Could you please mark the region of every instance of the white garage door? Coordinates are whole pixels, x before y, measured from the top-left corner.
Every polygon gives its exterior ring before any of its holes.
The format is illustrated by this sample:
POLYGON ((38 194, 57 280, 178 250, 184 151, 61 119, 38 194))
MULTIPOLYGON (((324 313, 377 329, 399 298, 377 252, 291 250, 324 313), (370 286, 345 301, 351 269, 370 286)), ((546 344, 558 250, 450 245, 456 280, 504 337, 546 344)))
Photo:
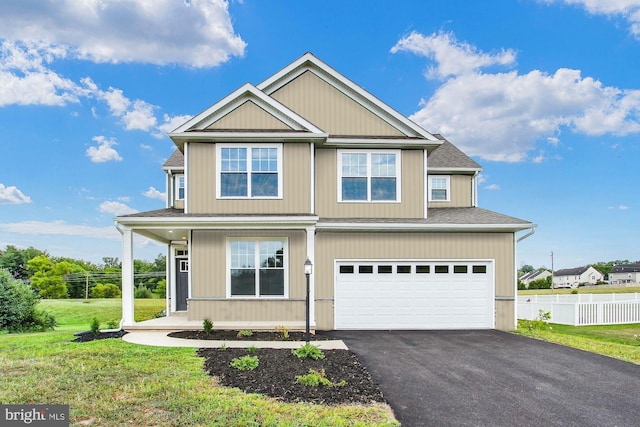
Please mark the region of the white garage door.
POLYGON ((336 261, 335 302, 335 329, 449 329, 494 328, 494 278, 492 261, 455 260, 449 261, 359 261, 336 261))

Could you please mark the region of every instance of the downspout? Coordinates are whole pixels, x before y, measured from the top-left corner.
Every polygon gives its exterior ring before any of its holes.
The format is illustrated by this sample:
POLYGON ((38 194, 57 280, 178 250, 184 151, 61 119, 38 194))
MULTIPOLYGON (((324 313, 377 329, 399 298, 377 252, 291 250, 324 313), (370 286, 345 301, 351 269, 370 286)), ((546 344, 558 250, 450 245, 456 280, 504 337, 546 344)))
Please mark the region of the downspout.
MULTIPOLYGON (((518 279, 517 268, 514 268, 514 296, 515 294, 514 303, 514 328, 517 328, 518 310, 518 302, 517 298, 518 292, 518 279)), ((513 249, 514 253, 514 264, 517 258, 517 243, 518 243, 534 234, 536 229, 537 225, 532 225, 530 231, 524 235, 516 239, 513 249)), ((514 240, 515 238, 515 232, 514 234, 514 240)))

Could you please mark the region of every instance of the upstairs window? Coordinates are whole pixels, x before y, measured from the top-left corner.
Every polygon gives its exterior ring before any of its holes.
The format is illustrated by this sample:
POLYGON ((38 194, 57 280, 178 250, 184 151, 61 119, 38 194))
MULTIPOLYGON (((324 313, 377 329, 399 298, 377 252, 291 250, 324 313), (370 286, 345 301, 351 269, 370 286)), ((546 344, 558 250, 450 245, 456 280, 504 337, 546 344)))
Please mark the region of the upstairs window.
POLYGON ((340 150, 338 154, 338 201, 349 202, 355 201, 368 202, 395 202, 400 201, 400 154, 399 150, 391 151, 380 151, 376 150, 364 151, 340 150))
POLYGON ((450 176, 438 175, 429 175, 429 201, 450 201, 450 176))
POLYGON ((218 179, 217 192, 219 198, 282 198, 282 145, 265 145, 261 144, 249 145, 226 144, 217 146, 217 152, 218 179))
POLYGON ((184 175, 175 175, 175 199, 178 200, 184 200, 185 196, 185 182, 184 175))

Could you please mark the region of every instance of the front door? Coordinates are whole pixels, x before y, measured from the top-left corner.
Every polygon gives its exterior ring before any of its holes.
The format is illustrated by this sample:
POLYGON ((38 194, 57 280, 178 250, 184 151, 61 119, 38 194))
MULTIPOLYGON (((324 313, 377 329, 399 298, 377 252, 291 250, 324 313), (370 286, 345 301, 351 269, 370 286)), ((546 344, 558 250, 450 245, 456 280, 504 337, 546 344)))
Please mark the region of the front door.
POLYGON ((176 258, 176 311, 187 311, 188 284, 188 267, 189 267, 187 258, 176 258))

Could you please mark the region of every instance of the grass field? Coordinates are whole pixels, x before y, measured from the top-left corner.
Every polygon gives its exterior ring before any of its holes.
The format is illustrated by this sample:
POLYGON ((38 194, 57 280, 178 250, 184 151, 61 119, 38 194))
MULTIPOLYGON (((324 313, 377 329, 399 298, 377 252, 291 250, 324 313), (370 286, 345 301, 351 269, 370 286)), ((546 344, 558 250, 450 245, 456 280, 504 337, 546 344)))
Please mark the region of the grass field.
MULTIPOLYGON (((195 349, 149 347, 130 344, 118 339, 113 339, 79 343, 72 342, 74 331, 87 330, 93 316, 105 323, 111 320, 119 320, 120 300, 89 300, 88 304, 80 300, 45 300, 40 307, 55 315, 59 326, 55 332, 24 334, 0 334, 0 402, 7 404, 43 403, 50 404, 69 404, 72 425, 112 426, 116 425, 159 426, 367 426, 374 425, 389 426, 398 424, 385 405, 333 407, 307 404, 286 404, 257 395, 246 394, 238 390, 220 387, 202 370, 203 360, 195 355, 195 349)), ((164 307, 164 300, 135 300, 136 320, 146 320, 164 307)))
MULTIPOLYGON (((578 293, 583 294, 587 294, 591 293, 595 294, 612 293, 633 293, 640 292, 640 287, 615 287, 611 288, 597 287, 591 287, 587 288, 578 288, 578 293)), ((544 289, 540 290, 536 289, 534 290, 518 290, 518 295, 542 295, 561 294, 559 295, 567 294, 571 294, 573 290, 571 289, 544 289)))
POLYGON ((549 324, 539 329, 530 330, 525 326, 528 322, 520 320, 517 333, 527 336, 592 352, 638 364, 640 363, 640 324, 585 326, 574 326, 555 324, 549 324))

